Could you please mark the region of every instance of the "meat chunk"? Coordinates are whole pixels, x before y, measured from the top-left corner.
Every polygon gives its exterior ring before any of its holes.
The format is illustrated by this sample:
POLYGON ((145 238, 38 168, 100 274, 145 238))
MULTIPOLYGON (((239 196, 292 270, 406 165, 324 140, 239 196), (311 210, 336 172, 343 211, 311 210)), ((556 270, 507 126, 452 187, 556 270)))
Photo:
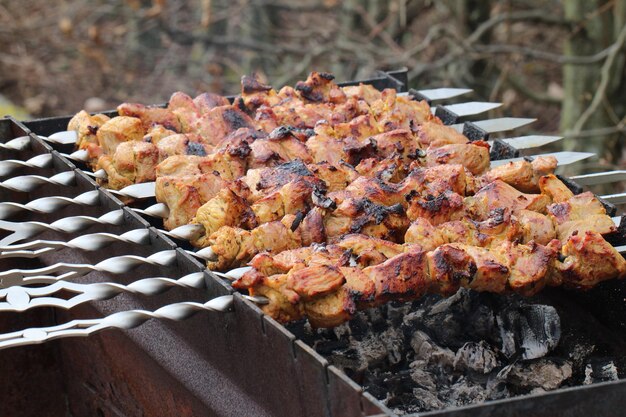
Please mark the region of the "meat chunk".
POLYGON ((131 141, 142 141, 145 131, 141 120, 135 117, 121 116, 110 119, 100 126, 96 134, 99 146, 101 147, 104 154, 109 155, 113 155, 118 145, 124 142, 131 141))
POLYGON ((159 154, 157 149, 152 143, 131 141, 121 143, 112 156, 106 155, 102 156, 98 161, 97 169, 104 169, 107 174, 106 185, 112 189, 118 190, 132 184, 153 181, 155 180, 156 167, 159 161, 159 154))
POLYGON ((429 148, 427 154, 425 162, 427 166, 432 166, 444 164, 461 164, 470 172, 475 175, 483 174, 488 168, 490 163, 489 154, 489 147, 485 142, 478 141, 465 144, 452 144, 434 148, 429 148))
POLYGON ((102 150, 97 138, 97 132, 101 126, 111 119, 107 115, 101 114, 91 115, 84 110, 74 115, 68 124, 68 130, 77 132, 77 148, 87 150, 90 158, 94 163, 101 156, 102 150))
POLYGON ((182 132, 182 125, 176 115, 170 110, 165 108, 148 106, 136 103, 123 103, 117 107, 119 116, 125 116, 137 118, 141 120, 144 131, 147 131, 155 125, 161 125, 167 129, 177 132, 182 132))
POLYGON ((200 207, 219 193, 222 189, 233 187, 233 184, 224 180, 218 175, 214 173, 206 173, 187 176, 166 176, 158 177, 156 181, 156 198, 158 202, 165 203, 169 209, 169 215, 167 219, 164 219, 164 224, 167 229, 172 229, 189 223, 193 218, 200 207))
MULTIPOLYGON (((561 249, 564 259, 555 261, 554 265, 555 271, 552 278, 552 285, 563 285, 571 288, 588 289, 607 279, 622 278, 626 277, 626 260, 598 233, 591 231, 585 231, 569 237, 561 249)), ((561 246, 556 240, 556 246, 561 246)))
POLYGON ((202 224, 205 230, 204 235, 191 243, 197 247, 205 247, 209 245, 209 237, 222 227, 226 226, 241 227, 249 229, 257 226, 257 221, 253 212, 245 200, 228 188, 224 188, 218 192, 216 196, 212 198, 198 209, 192 222, 202 224))
POLYGON ((570 198, 566 201, 548 206, 548 211, 549 215, 556 227, 558 239, 564 241, 574 234, 578 233, 582 234, 587 231, 593 231, 605 235, 616 231, 616 227, 611 218, 607 216, 604 207, 591 192, 585 192, 570 198))

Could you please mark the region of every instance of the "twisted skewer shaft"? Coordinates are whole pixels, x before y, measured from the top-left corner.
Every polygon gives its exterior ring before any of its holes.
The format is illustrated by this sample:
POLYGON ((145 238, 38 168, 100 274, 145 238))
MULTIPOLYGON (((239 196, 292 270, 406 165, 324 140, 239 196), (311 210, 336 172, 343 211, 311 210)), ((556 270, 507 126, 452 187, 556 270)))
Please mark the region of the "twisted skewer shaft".
POLYGON ((150 234, 148 229, 134 229, 120 235, 108 233, 96 233, 88 234, 78 237, 67 242, 52 240, 37 240, 21 244, 0 247, 0 258, 7 256, 14 252, 18 252, 35 251, 45 249, 50 249, 54 251, 66 248, 88 251, 96 251, 116 242, 139 244, 148 244, 150 240, 149 237, 150 234))
POLYGON ((163 277, 145 278, 126 285, 110 282, 103 283, 81 284, 64 281, 59 281, 47 286, 34 288, 30 287, 15 286, 0 290, 0 300, 0 312, 7 311, 19 312, 38 307, 50 307, 70 309, 85 302, 110 299, 121 293, 128 293, 144 295, 155 295, 166 291, 174 287, 202 289, 204 285, 204 272, 196 272, 177 279, 163 277), (65 299, 48 296, 61 291, 67 291, 78 294, 69 299, 65 299))
POLYGON ((61 196, 53 196, 40 198, 32 201, 26 204, 22 204, 13 202, 0 202, 0 219, 5 219, 24 211, 28 211, 38 213, 52 213, 72 204, 83 206, 96 206, 99 202, 99 193, 96 189, 81 194, 73 198, 61 196))
POLYGON ((65 171, 48 178, 37 175, 27 175, 10 178, 10 179, 0 182, 0 187, 13 191, 24 192, 30 192, 44 185, 58 185, 69 186, 75 184, 75 173, 72 171, 65 171))
POLYGON ((77 216, 67 217, 56 221, 50 224, 35 221, 21 222, 11 222, 0 219, 0 230, 10 231, 15 232, 0 241, 0 246, 6 246, 21 240, 30 238, 46 231, 54 231, 62 233, 76 233, 96 224, 103 225, 122 225, 124 221, 124 210, 118 209, 107 213, 97 218, 89 216, 77 216))
MULTIPOLYGON (((130 329, 138 326, 151 319, 164 319, 176 321, 181 321, 200 311, 211 311, 224 312, 230 309, 233 303, 233 295, 225 295, 213 299, 205 303, 184 302, 167 305, 154 311, 138 310, 132 310, 115 313, 106 317, 97 319, 75 320, 60 325, 37 328, 31 328, 10 333, 0 335, 0 349, 43 343, 52 340, 69 337, 86 337, 97 332, 109 329, 130 329)), ((266 302, 266 298, 243 296, 251 301, 262 304, 266 302)))

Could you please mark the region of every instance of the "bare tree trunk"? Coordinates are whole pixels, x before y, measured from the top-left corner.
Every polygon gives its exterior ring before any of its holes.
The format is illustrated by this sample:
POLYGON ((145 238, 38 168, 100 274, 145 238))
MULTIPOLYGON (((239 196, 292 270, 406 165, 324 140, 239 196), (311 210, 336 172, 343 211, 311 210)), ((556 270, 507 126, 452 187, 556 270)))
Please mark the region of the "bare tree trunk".
MULTIPOLYGON (((610 69, 610 77, 611 81, 604 92, 602 103, 581 122, 581 118, 589 107, 602 81, 601 74, 604 61, 586 65, 565 64, 563 71, 563 81, 564 95, 560 125, 561 131, 576 134, 578 130, 590 130, 615 126, 624 115, 623 97, 624 89, 623 80, 624 64, 623 50, 610 69)), ((596 0, 569 0, 563 2, 566 18, 579 26, 565 43, 564 52, 566 56, 574 56, 593 55, 608 47, 615 42, 626 21, 626 7, 623 0, 616 0, 614 6, 602 13, 602 8, 607 2, 596 0)), ((617 133, 580 138, 566 138, 566 149, 584 149, 613 159, 608 151, 618 140, 617 133)))

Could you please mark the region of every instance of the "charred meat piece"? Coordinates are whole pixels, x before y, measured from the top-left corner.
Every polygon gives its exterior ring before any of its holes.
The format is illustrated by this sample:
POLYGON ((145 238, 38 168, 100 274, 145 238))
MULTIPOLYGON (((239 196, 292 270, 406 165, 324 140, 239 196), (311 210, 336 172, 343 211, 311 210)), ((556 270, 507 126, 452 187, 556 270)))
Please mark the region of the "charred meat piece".
POLYGON ((486 142, 476 141, 465 144, 450 144, 435 148, 429 148, 427 153, 425 162, 427 166, 432 166, 444 164, 462 164, 470 172, 475 175, 480 175, 487 171, 490 163, 489 154, 489 146, 486 142))
MULTIPOLYGON (((527 295, 535 294, 546 285, 560 285, 577 288, 589 288, 606 279, 626 277, 626 261, 598 233, 588 232, 583 235, 572 236, 562 245, 556 240, 546 247, 532 242, 527 245, 506 241, 488 248, 458 243, 443 244, 432 251, 426 251, 418 245, 407 246, 404 251, 377 264, 365 267, 342 265, 339 261, 343 255, 339 255, 335 263, 326 257, 324 264, 309 266, 306 262, 308 251, 301 249, 299 262, 286 264, 282 267, 271 267, 260 270, 255 267, 233 284, 236 288, 248 290, 251 294, 268 296, 270 302, 260 308, 277 319, 284 321, 306 318, 316 327, 333 327, 350 318, 358 310, 392 300, 411 300, 428 293, 451 295, 461 287, 496 293, 512 291, 527 295)), ((263 254, 251 264, 258 265, 263 254)))
POLYGON ((541 176, 553 173, 556 168, 557 162, 555 157, 538 157, 532 163, 524 160, 513 162, 493 168, 480 177, 480 182, 485 185, 496 180, 501 180, 523 192, 531 193, 535 193, 540 191, 538 180, 541 176))
POLYGON ((322 102, 335 103, 343 103, 346 99, 346 95, 336 84, 331 81, 335 78, 332 74, 326 73, 311 72, 306 81, 301 81, 296 84, 295 89, 301 97, 311 102, 318 103, 322 102))

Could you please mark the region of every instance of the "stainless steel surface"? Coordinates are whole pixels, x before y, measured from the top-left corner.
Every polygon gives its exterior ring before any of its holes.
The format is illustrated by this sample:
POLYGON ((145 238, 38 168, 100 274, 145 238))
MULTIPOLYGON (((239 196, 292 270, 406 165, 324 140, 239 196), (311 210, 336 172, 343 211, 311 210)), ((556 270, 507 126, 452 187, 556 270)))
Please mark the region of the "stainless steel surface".
POLYGON ((248 266, 244 267, 242 267, 234 269, 225 273, 220 272, 216 271, 210 271, 214 274, 220 277, 230 280, 235 280, 240 278, 244 274, 252 269, 252 267, 248 266))
POLYGON ((0 149, 3 149, 17 151, 27 150, 30 146, 30 138, 27 136, 23 136, 21 137, 15 138, 5 143, 0 143, 0 149))
POLYGON ((30 192, 43 185, 58 185, 69 186, 75 184, 75 173, 72 171, 65 171, 52 176, 53 177, 45 177, 37 175, 27 175, 14 177, 1 182, 0 183, 0 187, 14 191, 25 192, 30 192))
POLYGON ((428 89, 418 90, 416 91, 426 97, 432 101, 444 100, 456 97, 467 94, 473 91, 472 89, 460 88, 438 88, 434 89, 428 89))
POLYGON ((163 233, 169 236, 177 239, 186 240, 193 240, 197 239, 203 235, 205 231, 204 225, 198 224, 188 224, 176 228, 169 231, 162 230, 163 233))
MULTIPOLYGON (((502 103, 488 102, 477 102, 473 101, 475 102, 470 102, 441 106, 461 117, 480 114, 497 108, 502 106, 502 103)), ((438 106, 433 106, 431 109, 432 114, 435 114, 436 110, 438 106)))
MULTIPOLYGON (((506 117, 502 118, 499 118, 473 122, 476 125, 488 133, 504 132, 519 128, 534 122, 537 119, 525 118, 519 118, 506 117)), ((459 132, 463 133, 464 123, 450 125, 459 132)))
POLYGON ((36 250, 47 249, 58 250, 66 248, 88 251, 94 251, 99 250, 115 242, 120 242, 138 244, 148 244, 150 241, 150 234, 148 229, 134 229, 119 235, 108 233, 92 233, 77 237, 67 242, 52 240, 36 240, 21 244, 11 245, 0 247, 0 255, 4 255, 13 252, 38 251, 36 250))
POLYGON ((134 184, 117 191, 115 190, 109 190, 112 194, 138 199, 150 198, 155 196, 155 182, 145 182, 147 183, 134 184))
POLYGON ((25 161, 15 159, 11 159, 5 160, 0 161, 0 176, 5 176, 13 174, 16 170, 22 167, 39 168, 47 168, 52 166, 53 158, 52 154, 40 154, 29 159, 25 161))
POLYGON ((14 285, 39 284, 46 284, 53 283, 62 279, 68 279, 78 277, 93 271, 105 272, 113 274, 123 274, 141 265, 170 266, 174 264, 176 260, 176 250, 165 250, 153 254, 147 257, 132 255, 125 255, 113 257, 99 262, 94 265, 88 264, 77 264, 61 262, 41 268, 29 269, 13 269, 0 272, 0 288, 7 288, 14 285), (56 277, 49 274, 61 273, 56 277))
POLYGON ((164 218, 169 217, 169 209, 167 205, 163 203, 157 203, 145 209, 133 208, 131 209, 139 214, 143 214, 151 217, 164 218))
POLYGON ((47 137, 43 136, 37 136, 41 139, 51 143, 62 144, 60 145, 74 144, 77 142, 78 138, 77 132, 73 131, 61 131, 53 134, 47 137))
POLYGON ((72 198, 61 196, 53 196, 40 198, 32 201, 26 204, 22 204, 13 202, 0 202, 0 219, 5 219, 24 211, 40 213, 52 213, 72 204, 87 206, 96 206, 99 202, 99 194, 98 190, 91 190, 72 198))
POLYGON ((551 155, 557 159, 558 166, 563 166, 568 165, 596 156, 594 153, 578 152, 571 152, 566 151, 562 152, 547 153, 525 157, 514 158, 506 160, 491 161, 491 166, 494 167, 500 166, 508 163, 517 161, 524 160, 524 158, 534 158, 540 156, 546 157, 551 155))
MULTIPOLYGON (((138 326, 151 319, 164 319, 178 321, 183 320, 200 311, 213 311, 224 312, 231 308, 233 301, 233 295, 227 295, 212 299, 205 303, 184 302, 167 305, 154 311, 138 310, 132 310, 115 313, 103 318, 93 319, 74 320, 60 325, 27 329, 0 335, 0 349, 43 343, 52 340, 69 337, 86 337, 97 332, 108 329, 130 329, 138 326)), ((243 296, 256 303, 264 303, 267 299, 260 297, 243 296)))
POLYGON ((106 225, 122 225, 124 218, 124 210, 118 209, 104 214, 97 218, 89 216, 72 216, 61 219, 49 224, 35 221, 19 222, 11 222, 0 219, 0 230, 12 231, 14 233, 0 240, 0 246, 6 246, 12 244, 21 240, 33 237, 45 231, 55 231, 63 233, 73 233, 81 231, 95 224, 106 225))
POLYGON ((87 151, 82 149, 74 152, 68 155, 65 155, 67 158, 74 161, 85 162, 89 160, 89 155, 87 151))
POLYGON ((582 175, 572 176, 569 178, 581 185, 592 185, 603 184, 621 181, 626 181, 626 170, 619 170, 615 171, 602 172, 582 175))
MULTIPOLYGON (((511 146, 519 150, 537 148, 552 143, 562 140, 564 138, 561 136, 555 136, 533 135, 526 136, 518 137, 499 139, 511 146)), ((493 145, 493 141, 488 141, 489 145, 493 145)))
POLYGON ((615 204, 626 204, 626 193, 620 193, 616 194, 602 195, 601 198, 610 203, 615 204))
MULTIPOLYGON (((105 272, 113 274, 123 274, 141 265, 170 266, 176 262, 176 250, 165 250, 153 254, 147 257, 143 257, 134 255, 125 255, 113 257, 104 260, 93 265, 87 264, 77 264, 61 262, 41 268, 31 269, 13 269, 0 272, 0 288, 6 288, 16 285, 53 283, 62 279, 68 279, 78 277, 93 271, 105 272), (49 274, 61 273, 56 277, 49 274)), ((187 250, 186 252, 195 257, 204 260, 213 255, 212 249, 206 248, 198 251, 187 250)), ((51 250, 52 248, 41 248, 40 251, 47 249, 51 250)))
POLYGON ((108 299, 125 292, 134 294, 151 295, 159 294, 173 287, 195 288, 200 289, 205 287, 205 277, 203 271, 189 274, 177 279, 163 277, 145 278, 126 285, 112 282, 83 284, 61 281, 55 282, 54 284, 41 287, 30 287, 14 286, 0 290, 0 304, 0 312, 9 311, 19 312, 38 307, 52 307, 66 309, 70 309, 85 302, 108 299), (53 297, 48 297, 61 291, 65 291, 77 294, 68 299, 53 297))

